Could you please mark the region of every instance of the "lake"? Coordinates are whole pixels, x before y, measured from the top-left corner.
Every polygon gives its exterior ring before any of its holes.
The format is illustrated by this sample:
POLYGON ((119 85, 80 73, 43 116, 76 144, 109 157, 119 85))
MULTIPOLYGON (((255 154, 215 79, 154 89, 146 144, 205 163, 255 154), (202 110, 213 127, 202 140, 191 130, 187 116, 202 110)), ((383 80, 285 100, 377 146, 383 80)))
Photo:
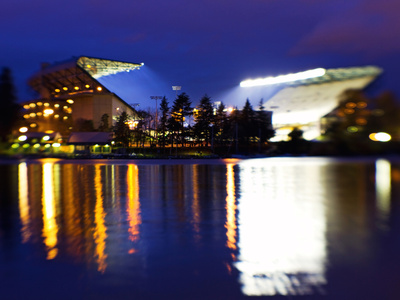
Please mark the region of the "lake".
POLYGON ((281 158, 206 160, 63 160, 53 159, 0 161, 1 194, 0 199, 0 299, 247 299, 256 296, 269 299, 287 297, 294 299, 398 299, 400 294, 400 161, 396 158, 358 158, 348 159, 289 157, 281 158))

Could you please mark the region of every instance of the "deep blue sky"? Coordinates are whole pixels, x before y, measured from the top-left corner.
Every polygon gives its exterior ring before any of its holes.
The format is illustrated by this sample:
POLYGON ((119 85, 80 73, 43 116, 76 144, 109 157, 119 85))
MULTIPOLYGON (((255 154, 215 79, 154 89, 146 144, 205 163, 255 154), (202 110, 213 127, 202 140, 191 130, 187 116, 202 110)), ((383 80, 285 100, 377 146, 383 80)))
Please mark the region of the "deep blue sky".
MULTIPOLYGON (((378 65, 386 71, 374 85, 375 91, 392 90, 399 96, 398 70, 400 66, 400 42, 397 31, 400 27, 400 1, 396 0, 212 0, 193 1, 173 0, 168 1, 154 0, 141 1, 131 0, 72 0, 66 1, 34 0, 15 0, 2 3, 0 13, 0 66, 7 66, 12 69, 20 101, 30 99, 26 82, 30 75, 38 70, 42 62, 55 62, 82 55, 134 62, 145 62, 144 75, 157 80, 150 84, 151 94, 164 95, 173 100, 172 85, 180 85, 195 103, 206 93, 215 101, 223 99, 229 94, 234 103, 234 90, 243 79, 290 73, 318 67, 328 68, 367 65, 378 65)), ((127 102, 137 101, 130 91, 121 91, 122 95, 129 94, 127 102)), ((129 86, 135 78, 125 76, 123 83, 129 86)), ((251 99, 254 104, 260 99, 251 99)))

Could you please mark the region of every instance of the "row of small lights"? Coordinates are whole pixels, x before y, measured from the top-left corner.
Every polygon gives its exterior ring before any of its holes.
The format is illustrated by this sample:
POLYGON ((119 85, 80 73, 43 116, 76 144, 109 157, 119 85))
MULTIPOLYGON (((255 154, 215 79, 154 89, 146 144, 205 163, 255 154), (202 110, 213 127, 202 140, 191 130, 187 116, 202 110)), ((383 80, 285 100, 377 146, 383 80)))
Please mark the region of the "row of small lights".
MULTIPOLYGON (((43 114, 44 118, 54 113, 54 110, 50 108, 46 108, 43 112, 32 113, 24 115, 24 118, 27 119, 31 117, 33 118, 37 116, 41 116, 43 114)), ((48 107, 51 105, 48 103, 37 102, 36 104, 32 103, 24 105, 25 110, 26 109, 35 108, 36 106, 41 107, 41 106, 48 107)), ((70 108, 66 105, 62 107, 65 110, 69 113, 71 113, 72 112, 70 108)), ((65 101, 70 104, 72 104, 75 102, 71 99, 69 99, 65 101)), ((54 103, 54 108, 59 108, 61 104, 56 103, 55 105, 54 103)), ((58 113, 54 115, 55 118, 59 118, 59 117, 58 113)), ((63 117, 64 120, 68 119, 68 115, 63 117)))
MULTIPOLYGON (((54 91, 57 93, 60 93, 61 91, 61 89, 56 88, 54 91)), ((99 86, 95 89, 97 89, 97 91, 102 91, 102 87, 99 86)), ((78 91, 80 89, 77 85, 76 87, 75 85, 74 90, 78 91)), ((90 85, 86 84, 88 85, 85 85, 85 88, 89 89, 91 88, 90 85)), ((66 91, 68 91, 68 87, 63 87, 62 90, 66 91)))

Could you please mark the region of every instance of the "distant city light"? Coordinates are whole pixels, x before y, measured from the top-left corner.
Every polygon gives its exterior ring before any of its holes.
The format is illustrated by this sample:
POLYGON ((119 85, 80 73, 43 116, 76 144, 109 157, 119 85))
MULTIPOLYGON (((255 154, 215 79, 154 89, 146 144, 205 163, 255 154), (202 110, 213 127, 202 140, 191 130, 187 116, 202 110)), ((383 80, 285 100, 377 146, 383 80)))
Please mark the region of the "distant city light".
POLYGON ((371 133, 369 136, 369 137, 372 141, 387 142, 391 140, 391 135, 387 133, 383 132, 380 132, 376 133, 371 133))
POLYGON ((50 136, 46 135, 45 137, 44 135, 42 139, 45 141, 46 141, 50 140, 50 136))
POLYGON ((302 80, 323 76, 326 72, 327 71, 323 68, 319 68, 315 69, 302 72, 284 75, 282 75, 274 77, 270 77, 255 79, 251 79, 243 81, 240 84, 241 87, 250 87, 268 85, 277 84, 302 80))
POLYGON ((18 137, 18 140, 21 141, 26 141, 27 140, 27 136, 26 135, 22 135, 18 137))
POLYGON ((71 99, 69 99, 65 101, 68 102, 66 103, 72 104, 75 102, 71 99))
POLYGON ((55 147, 59 147, 62 145, 59 143, 54 143, 53 142, 52 147, 57 148, 55 147))
POLYGON ((98 92, 99 91, 102 91, 102 87, 97 87, 98 92))
POLYGON ((22 133, 24 133, 28 131, 28 128, 26 127, 22 127, 18 130, 22 133))

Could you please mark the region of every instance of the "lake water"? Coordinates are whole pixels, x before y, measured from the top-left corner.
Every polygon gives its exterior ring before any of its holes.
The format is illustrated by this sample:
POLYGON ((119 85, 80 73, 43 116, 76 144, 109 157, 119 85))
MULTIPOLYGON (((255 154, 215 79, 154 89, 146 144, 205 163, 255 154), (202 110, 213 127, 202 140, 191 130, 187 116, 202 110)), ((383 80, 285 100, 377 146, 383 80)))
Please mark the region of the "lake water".
POLYGON ((0 162, 1 193, 0 198, 0 299, 245 299, 255 296, 271 299, 286 296, 292 299, 400 299, 400 160, 375 159, 283 158, 236 160, 65 160, 48 159, 0 162))

